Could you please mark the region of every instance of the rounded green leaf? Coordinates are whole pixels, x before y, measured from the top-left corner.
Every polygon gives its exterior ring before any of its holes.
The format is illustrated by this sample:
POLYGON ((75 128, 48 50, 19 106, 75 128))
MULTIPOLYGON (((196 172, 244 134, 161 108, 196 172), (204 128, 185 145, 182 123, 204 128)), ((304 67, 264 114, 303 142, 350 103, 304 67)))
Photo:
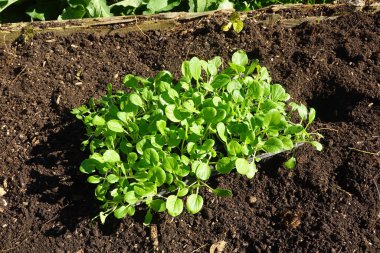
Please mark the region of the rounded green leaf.
POLYGON ((187 197, 186 204, 186 208, 190 214, 195 214, 199 212, 202 208, 203 204, 203 199, 200 195, 196 194, 191 194, 191 195, 187 197))
POLYGON ((177 117, 180 116, 175 113, 176 107, 174 104, 169 104, 171 105, 166 106, 165 110, 165 114, 170 121, 177 123, 181 121, 181 120, 182 119, 177 117))
POLYGON ((199 163, 199 164, 196 168, 195 175, 196 173, 196 177, 202 180, 208 180, 211 174, 211 169, 209 165, 205 163, 199 163))
POLYGON ((104 118, 97 115, 95 115, 92 121, 93 124, 97 126, 103 126, 105 124, 105 120, 104 118))
POLYGON ((231 80, 230 76, 229 76, 225 74, 221 74, 217 76, 216 76, 212 82, 211 81, 211 86, 215 89, 223 87, 227 85, 231 80))
POLYGON ((309 110, 308 119, 308 124, 310 124, 314 121, 316 114, 316 112, 314 108, 310 108, 309 110))
POLYGON ((109 121, 108 120, 107 125, 108 129, 114 132, 118 133, 122 133, 124 131, 122 123, 119 120, 113 119, 109 121))
POLYGON ((158 130, 162 135, 166 135, 166 121, 162 120, 158 120, 157 122, 156 120, 156 126, 158 130))
POLYGON ((211 107, 206 107, 201 110, 201 115, 204 120, 208 123, 214 122, 213 121, 214 119, 217 114, 217 110, 215 108, 211 107))
POLYGON ((184 188, 180 189, 177 193, 178 198, 179 197, 182 197, 188 194, 189 190, 188 188, 184 188))
POLYGON ((166 209, 166 202, 164 200, 160 199, 156 199, 151 202, 150 203, 149 205, 154 211, 159 212, 164 212, 166 209))
POLYGON ((247 174, 246 173, 246 177, 249 179, 252 179, 255 175, 257 171, 255 162, 253 161, 249 164, 250 168, 247 174))
POLYGON ((226 189, 217 188, 213 190, 213 194, 217 196, 224 197, 229 197, 233 196, 232 192, 231 191, 226 189))
POLYGON ((112 184, 118 182, 119 178, 117 175, 113 174, 109 174, 106 179, 107 179, 108 182, 112 184))
POLYGON ((241 153, 242 152, 242 148, 240 144, 237 141, 233 140, 231 142, 227 144, 227 151, 229 155, 235 156, 241 153))
POLYGON ((87 179, 88 182, 94 184, 96 184, 100 183, 103 179, 101 176, 97 175, 91 175, 93 176, 89 176, 87 179))
POLYGON ((285 129, 284 133, 287 135, 288 134, 295 134, 300 132, 304 130, 304 127, 302 125, 298 124, 296 125, 292 125, 285 129))
POLYGON ((124 196, 124 201, 128 203, 129 204, 133 205, 138 202, 139 199, 136 196, 134 191, 129 191, 125 193, 124 196))
POLYGON ((228 157, 224 157, 218 161, 216 165, 216 169, 219 173, 223 174, 227 174, 231 172, 233 169, 235 165, 232 159, 228 157))
MULTIPOLYGON (((246 66, 248 63, 248 57, 244 50, 237 50, 232 56, 232 63, 233 63, 240 66, 246 66)), ((239 28, 241 27, 236 27, 239 28)))
POLYGON ((201 64, 200 60, 196 57, 193 57, 189 62, 189 68, 191 75, 195 80, 199 80, 201 76, 201 64))
POLYGON ((146 162, 151 165, 155 166, 159 164, 159 156, 158 152, 154 149, 152 148, 148 148, 143 151, 143 157, 146 162))
POLYGON ((166 181, 166 174, 164 170, 162 168, 158 167, 153 167, 152 170, 153 176, 150 178, 157 184, 155 185, 159 186, 163 185, 166 181))
POLYGON ((296 165, 296 158, 294 157, 292 157, 285 162, 284 163, 283 165, 287 168, 290 169, 294 169, 296 165))
POLYGON ((103 155, 103 158, 105 162, 114 163, 118 162, 120 161, 120 157, 118 153, 114 150, 106 150, 103 155))
POLYGON ((178 166, 178 163, 176 159, 172 157, 168 156, 169 157, 165 157, 163 160, 162 166, 164 170, 170 173, 172 173, 177 170, 178 166))
POLYGON ((235 165, 238 172, 239 173, 243 175, 245 175, 250 171, 250 167, 249 163, 246 159, 242 158, 237 158, 235 162, 235 165))
POLYGON ((315 141, 311 141, 310 143, 317 151, 321 151, 323 148, 322 144, 319 142, 315 141))
POLYGON ((168 212, 171 216, 175 217, 182 213, 183 209, 183 202, 181 199, 174 195, 171 195, 167 198, 166 203, 166 207, 168 211, 168 212))
POLYGON ((282 137, 279 137, 281 141, 283 144, 283 149, 286 150, 290 150, 294 148, 294 146, 293 142, 290 138, 285 136, 280 136, 282 137))
POLYGON ((219 122, 216 127, 218 135, 222 141, 226 143, 227 142, 226 129, 225 124, 221 122, 219 122))
POLYGON ((118 207, 114 212, 114 214, 115 218, 120 219, 124 218, 126 215, 133 216, 135 212, 135 208, 132 206, 126 206, 125 205, 118 207))
POLYGON ((264 143, 263 148, 267 153, 276 153, 280 152, 284 149, 282 141, 278 138, 277 138, 274 137, 269 139, 264 143))
POLYGON ((118 119, 120 119, 122 122, 127 123, 128 123, 128 119, 129 119, 128 113, 120 111, 116 113, 118 114, 117 115, 118 119))
POLYGON ((138 94, 134 93, 132 93, 131 95, 130 93, 129 99, 131 103, 135 105, 140 107, 144 107, 144 103, 140 96, 138 94))
POLYGON ((99 166, 100 162, 94 159, 86 159, 81 163, 80 167, 80 171, 83 173, 87 173, 86 174, 95 172, 96 170, 96 166, 99 166))

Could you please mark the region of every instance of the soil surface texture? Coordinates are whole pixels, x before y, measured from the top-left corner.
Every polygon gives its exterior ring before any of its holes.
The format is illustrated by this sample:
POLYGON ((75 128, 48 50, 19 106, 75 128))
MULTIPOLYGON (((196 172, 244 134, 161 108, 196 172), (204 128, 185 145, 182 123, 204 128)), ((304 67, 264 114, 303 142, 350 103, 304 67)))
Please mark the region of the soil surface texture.
POLYGON ((24 37, 10 44, 0 46, 0 186, 6 193, 0 199, 0 252, 208 252, 214 243, 225 241, 225 252, 380 252, 380 157, 375 153, 380 151, 380 13, 371 14, 360 12, 313 24, 306 22, 292 28, 287 28, 276 22, 266 27, 259 25, 252 19, 245 20, 244 30, 238 35, 234 31, 220 32, 225 19, 211 17, 190 21, 175 29, 168 31, 135 32, 104 37, 93 35, 75 34, 68 37, 59 37, 49 34, 24 37), (258 173, 252 181, 236 174, 211 179, 210 185, 231 189, 235 196, 231 198, 220 198, 204 191, 205 207, 198 215, 182 214, 175 219, 166 214, 155 215, 153 226, 158 232, 142 225, 144 210, 138 210, 136 217, 119 221, 111 217, 104 226, 92 218, 99 212, 99 202, 94 198, 93 187, 79 171, 78 166, 88 154, 79 150, 84 136, 84 127, 70 113, 71 109, 87 102, 90 97, 99 97, 104 94, 108 82, 121 86, 122 77, 128 73, 148 77, 165 68, 179 77, 181 61, 196 56, 207 60, 218 55, 227 61, 236 49, 244 49, 252 60, 256 58, 269 69, 275 83, 282 83, 293 100, 315 108, 317 112, 317 121, 312 127, 324 135, 322 153, 306 144, 296 149, 297 165, 294 170, 287 170, 281 165, 291 154, 281 154, 260 163, 258 173))

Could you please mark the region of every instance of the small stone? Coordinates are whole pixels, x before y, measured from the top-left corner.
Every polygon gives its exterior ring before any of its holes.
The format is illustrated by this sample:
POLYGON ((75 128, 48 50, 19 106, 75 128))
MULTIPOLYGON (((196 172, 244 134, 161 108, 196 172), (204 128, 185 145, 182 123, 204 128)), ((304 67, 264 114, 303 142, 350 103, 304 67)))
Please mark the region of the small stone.
POLYGON ((249 204, 253 204, 252 205, 256 203, 257 201, 257 197, 255 196, 250 196, 248 200, 249 204))
POLYGON ((6 193, 7 192, 3 189, 5 188, 0 187, 0 197, 4 196, 6 193))

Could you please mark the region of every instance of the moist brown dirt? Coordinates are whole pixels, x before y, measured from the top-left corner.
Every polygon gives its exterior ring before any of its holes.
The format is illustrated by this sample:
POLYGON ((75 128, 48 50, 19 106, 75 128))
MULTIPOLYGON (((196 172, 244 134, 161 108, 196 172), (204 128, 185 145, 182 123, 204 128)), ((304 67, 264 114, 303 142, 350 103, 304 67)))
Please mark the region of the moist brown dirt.
POLYGON ((296 169, 288 170, 281 165, 290 154, 282 154, 261 163, 257 176, 252 181, 236 174, 214 178, 210 185, 232 189, 234 198, 218 198, 205 191, 205 208, 197 215, 183 214, 174 219, 165 214, 155 216, 153 223, 157 226, 158 252, 208 252, 212 244, 222 240, 226 242, 225 252, 380 252, 380 212, 380 159, 378 155, 358 151, 379 152, 380 145, 380 14, 353 13, 336 19, 315 24, 305 23, 293 28, 286 28, 279 24, 264 28, 247 19, 243 30, 239 35, 232 31, 225 33, 220 31, 223 20, 211 18, 189 22, 171 31, 136 33, 103 37, 78 34, 68 37, 57 37, 47 34, 0 48, 0 185, 7 193, 0 201, 0 251, 6 252, 154 252, 150 229, 142 225, 143 211, 138 211, 136 217, 119 221, 111 217, 104 226, 92 219, 98 212, 98 203, 93 194, 93 187, 87 184, 77 167, 87 154, 80 151, 80 143, 84 136, 84 128, 70 113, 71 109, 105 93, 105 84, 109 82, 119 85, 124 74, 129 73, 149 77, 164 68, 179 76, 181 62, 193 56, 208 59, 219 54, 226 62, 237 48, 246 50, 251 59, 256 58, 269 69, 274 81, 283 84, 294 100, 317 109, 317 123, 312 126, 324 135, 324 151, 318 152, 307 145, 297 148, 296 153, 298 161, 296 169))

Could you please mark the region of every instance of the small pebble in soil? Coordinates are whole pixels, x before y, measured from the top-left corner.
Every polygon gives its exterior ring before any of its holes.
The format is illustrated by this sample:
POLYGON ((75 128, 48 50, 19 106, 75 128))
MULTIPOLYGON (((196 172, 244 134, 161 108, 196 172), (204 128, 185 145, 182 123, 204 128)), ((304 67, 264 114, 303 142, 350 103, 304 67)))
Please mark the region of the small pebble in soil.
POLYGON ((249 204, 253 205, 254 204, 257 202, 257 197, 255 196, 249 196, 248 200, 249 204))

